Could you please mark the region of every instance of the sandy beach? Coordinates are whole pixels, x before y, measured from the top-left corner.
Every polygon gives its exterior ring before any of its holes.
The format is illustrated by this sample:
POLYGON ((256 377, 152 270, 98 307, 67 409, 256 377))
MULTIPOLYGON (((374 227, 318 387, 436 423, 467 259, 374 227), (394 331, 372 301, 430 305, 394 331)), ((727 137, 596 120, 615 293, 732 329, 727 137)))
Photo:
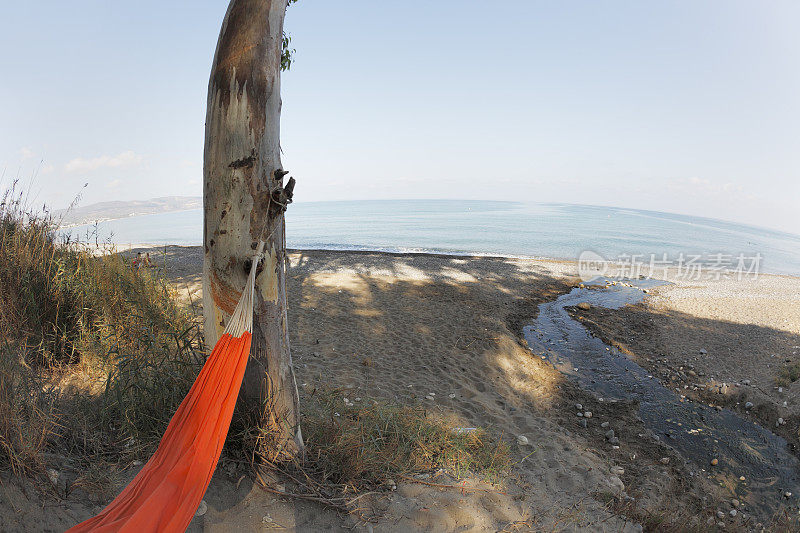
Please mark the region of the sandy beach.
MULTIPOLYGON (((293 251, 288 272, 289 318, 294 363, 302 399, 318 388, 335 389, 355 402, 377 397, 401 404, 420 405, 455 428, 483 427, 511 444, 514 463, 510 477, 497 486, 473 480, 456 480, 445 473, 426 480, 397 480, 397 490, 361 498, 361 512, 347 517, 316 503, 278 497, 257 487, 234 465, 220 464, 205 499, 209 511, 194 520, 189 531, 331 530, 382 531, 641 531, 655 517, 701 529, 720 522, 733 529, 752 530, 774 518, 749 509, 745 481, 728 481, 707 466, 688 461, 644 425, 635 401, 605 401, 579 386, 527 346, 521 331, 535 320, 539 306, 579 286, 575 263, 563 261, 335 251, 293 251), (481 491, 459 490, 440 486, 454 483, 481 491), (369 523, 355 517, 373 516, 369 523)), ((677 394, 692 395, 698 401, 731 408, 796 443, 798 384, 789 382, 778 390, 777 380, 800 346, 800 278, 764 276, 753 282, 678 282, 649 291, 643 303, 614 310, 596 308, 574 309, 574 314, 592 333, 621 348, 677 394), (775 427, 778 416, 786 423, 775 427)), ((156 269, 173 281, 181 299, 200 313, 202 254, 200 247, 149 248, 156 269)), ((28 519, 55 530, 91 515, 98 507, 67 501, 54 508, 30 503, 28 519)), ((788 499, 778 513, 797 508, 794 500, 788 499)))
MULTIPOLYGON (((705 520, 723 509, 727 522, 756 524, 743 503, 734 519, 729 514, 736 487, 723 487, 659 442, 649 439, 632 403, 604 404, 529 351, 520 331, 535 318, 538 304, 555 299, 579 283, 575 263, 563 261, 324 251, 292 252, 288 292, 293 353, 301 394, 323 385, 343 388, 353 397, 381 397, 400 403, 421 403, 458 427, 484 426, 512 441, 519 461, 512 491, 525 494, 525 500, 507 500, 507 510, 459 511, 432 496, 428 506, 420 501, 419 486, 407 500, 401 489, 387 509, 386 523, 395 523, 398 531, 416 527, 433 531, 461 527, 482 530, 531 519, 545 529, 566 521, 575 526, 614 531, 631 526, 598 495, 620 491, 639 509, 684 513, 705 520), (603 421, 616 430, 622 443, 617 450, 606 441, 603 421), (431 513, 420 509, 443 506, 440 522, 418 522, 431 513), (576 415, 576 403, 594 414, 584 429, 576 415), (519 434, 528 437, 531 446, 516 445, 519 434), (475 517, 483 514, 491 523, 478 524, 475 517)), ((631 356, 672 388, 675 373, 695 380, 679 393, 693 392, 706 403, 731 407, 785 436, 793 446, 797 439, 797 385, 790 383, 779 390, 776 381, 786 360, 796 356, 800 342, 800 278, 764 275, 755 280, 679 281, 651 291, 644 303, 614 311, 595 308, 582 312, 587 323, 596 312, 595 332, 610 338, 626 332, 631 356), (712 384, 725 383, 722 394, 712 384), (786 424, 774 426, 780 416, 786 424)), ((195 303, 199 302, 201 249, 169 247, 164 257, 167 273, 195 303)), ((222 510, 218 520, 223 521, 230 513, 222 510)))

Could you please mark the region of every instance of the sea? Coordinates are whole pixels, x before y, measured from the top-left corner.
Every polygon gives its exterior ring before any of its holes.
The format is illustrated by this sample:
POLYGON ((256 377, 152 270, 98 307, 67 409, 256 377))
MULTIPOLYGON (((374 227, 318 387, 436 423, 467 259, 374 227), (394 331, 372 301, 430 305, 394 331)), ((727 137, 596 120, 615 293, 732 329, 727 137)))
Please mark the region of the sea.
MULTIPOLYGON (((635 209, 570 204, 490 201, 436 200, 369 200, 361 201, 299 202, 291 204, 286 214, 287 246, 294 249, 323 249, 548 258, 575 260, 588 256, 617 262, 702 265, 707 269, 724 264, 731 268, 745 268, 752 272, 800 275, 800 235, 707 218, 635 209)), ((62 229, 61 233, 93 243, 100 241, 110 242, 122 249, 142 244, 159 245, 200 245, 202 241, 203 213, 199 209, 131 217, 62 229)))

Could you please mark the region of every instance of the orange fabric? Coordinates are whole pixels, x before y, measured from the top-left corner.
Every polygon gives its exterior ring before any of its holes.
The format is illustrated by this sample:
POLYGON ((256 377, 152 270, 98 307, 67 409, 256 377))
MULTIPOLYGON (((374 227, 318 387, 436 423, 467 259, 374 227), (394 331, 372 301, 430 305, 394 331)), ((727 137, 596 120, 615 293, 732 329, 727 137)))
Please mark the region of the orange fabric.
POLYGON ((183 532, 191 521, 210 482, 226 438, 246 366, 251 344, 251 333, 245 333, 237 339, 226 334, 220 338, 187 395, 172 418, 156 452, 129 485, 98 515, 70 529, 67 533, 88 532, 183 532))

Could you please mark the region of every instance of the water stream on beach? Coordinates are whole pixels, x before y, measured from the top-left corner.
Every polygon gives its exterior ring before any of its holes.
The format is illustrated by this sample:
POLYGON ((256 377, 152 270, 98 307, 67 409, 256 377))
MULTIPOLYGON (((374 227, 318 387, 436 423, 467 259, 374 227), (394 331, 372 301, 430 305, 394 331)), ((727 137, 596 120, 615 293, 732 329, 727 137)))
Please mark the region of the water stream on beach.
POLYGON ((800 462, 790 451, 784 439, 728 409, 719 410, 684 398, 663 386, 660 381, 621 352, 593 336, 577 321, 571 318, 566 308, 584 302, 600 307, 615 309, 642 301, 644 295, 643 290, 661 283, 653 280, 624 280, 630 287, 620 283, 608 285, 601 279, 595 281, 600 287, 576 288, 552 302, 541 304, 535 323, 524 328, 523 332, 530 348, 543 356, 560 371, 605 401, 632 400, 639 402, 639 414, 645 425, 658 437, 700 468, 708 470, 711 458, 718 458, 719 464, 713 467, 715 473, 734 480, 745 475, 746 484, 737 483, 743 493, 739 496, 750 504, 751 509, 773 514, 779 507, 785 491, 797 494, 800 487, 800 462))

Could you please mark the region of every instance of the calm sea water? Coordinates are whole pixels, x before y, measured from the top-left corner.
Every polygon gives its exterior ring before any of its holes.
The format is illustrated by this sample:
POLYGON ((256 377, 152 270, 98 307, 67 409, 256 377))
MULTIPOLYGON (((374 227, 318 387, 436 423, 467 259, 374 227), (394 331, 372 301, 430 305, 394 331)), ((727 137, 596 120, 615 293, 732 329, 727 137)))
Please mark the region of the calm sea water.
MULTIPOLYGON (((800 275, 800 236, 711 219, 631 209, 561 204, 440 200, 410 201, 382 201, 312 202, 292 204, 287 214, 287 243, 290 248, 314 249, 372 250, 402 252, 430 252, 452 254, 478 254, 576 259, 587 249, 613 261, 625 255, 640 255, 645 262, 653 255, 660 259, 666 254, 673 262, 680 256, 700 256, 702 262, 712 262, 717 254, 738 257, 741 253, 750 261, 759 255, 760 271, 800 275)), ((193 210, 135 217, 99 223, 99 239, 110 239, 121 247, 139 243, 197 245, 202 243, 202 210, 193 210)), ((82 226, 65 230, 86 240, 93 227, 82 226)))

